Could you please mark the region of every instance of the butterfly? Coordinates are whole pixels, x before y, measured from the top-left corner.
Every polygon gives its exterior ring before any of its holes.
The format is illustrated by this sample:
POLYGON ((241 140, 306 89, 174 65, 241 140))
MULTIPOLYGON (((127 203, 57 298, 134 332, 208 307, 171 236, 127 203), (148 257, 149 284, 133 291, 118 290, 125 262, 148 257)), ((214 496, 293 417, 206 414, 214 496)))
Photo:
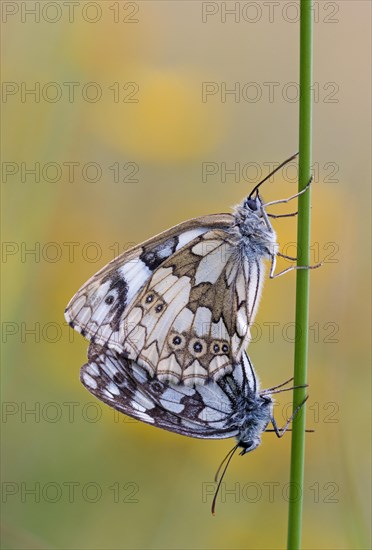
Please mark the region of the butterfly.
POLYGON ((163 382, 151 377, 146 369, 114 350, 91 343, 88 350, 88 361, 81 369, 81 382, 94 396, 119 412, 154 426, 186 436, 204 439, 220 439, 236 437, 237 443, 227 456, 228 460, 218 485, 212 508, 213 513, 219 488, 230 459, 239 447, 243 455, 257 448, 261 442, 261 436, 264 431, 274 431, 279 438, 285 433, 291 420, 303 403, 296 410, 283 428, 278 427, 273 415, 273 404, 272 394, 294 388, 278 389, 292 381, 292 379, 272 388, 260 390, 258 380, 248 355, 244 352, 239 361, 234 364, 232 372, 222 377, 217 381, 209 380, 203 385, 190 386, 163 382), (273 429, 266 429, 271 422, 273 429))
MULTIPOLYGON (((292 200, 308 188, 287 199, 265 204, 259 194, 259 187, 271 174, 255 187, 247 198, 230 214, 215 214, 188 220, 123 253, 86 282, 70 301, 65 311, 65 318, 72 327, 93 343, 124 355, 159 381, 191 386, 203 385, 212 380, 216 382, 226 374, 231 373, 235 364, 242 357, 250 339, 250 329, 258 309, 264 276, 264 259, 271 260, 270 278, 299 267, 292 266, 274 276, 277 255, 290 258, 279 253, 275 233, 266 210, 267 206, 292 200)), ((296 154, 276 168, 273 173, 294 158, 296 154)))

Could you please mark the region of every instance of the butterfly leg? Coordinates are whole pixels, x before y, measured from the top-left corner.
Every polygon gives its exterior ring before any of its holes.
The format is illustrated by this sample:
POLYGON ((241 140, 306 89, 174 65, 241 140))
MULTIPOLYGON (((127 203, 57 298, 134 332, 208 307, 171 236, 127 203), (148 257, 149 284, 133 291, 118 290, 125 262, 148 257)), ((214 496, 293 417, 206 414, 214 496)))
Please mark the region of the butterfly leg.
MULTIPOLYGON (((305 429, 305 432, 308 433, 313 433, 316 431, 313 429, 305 429)), ((265 432, 272 432, 276 433, 276 430, 272 429, 266 429, 265 432)), ((287 432, 291 432, 294 431, 290 428, 287 428, 286 431, 287 432)))
POLYGON ((305 193, 310 187, 313 180, 313 176, 311 176, 309 181, 307 185, 300 191, 294 195, 293 195, 288 198, 269 202, 262 205, 262 206, 266 208, 269 206, 276 204, 287 203, 292 200, 305 193))
POLYGON ((265 389, 260 392, 260 395, 270 394, 271 396, 271 393, 279 393, 283 391, 288 391, 299 388, 304 388, 309 386, 306 383, 305 385, 293 386, 280 390, 277 389, 282 388, 294 380, 294 377, 292 377, 290 378, 284 382, 275 386, 268 388, 265 389))
POLYGON ((267 213, 267 216, 273 218, 277 219, 278 218, 293 217, 297 215, 298 213, 298 211, 295 211, 295 212, 284 214, 279 214, 275 215, 273 214, 267 213))
POLYGON ((322 263, 318 263, 318 264, 311 266, 292 266, 274 275, 273 276, 270 272, 270 278, 276 278, 284 274, 293 270, 306 269, 314 269, 318 268, 322 266, 322 263))
POLYGON ((268 394, 267 393, 271 396, 272 394, 281 393, 287 391, 291 391, 295 389, 304 388, 309 386, 307 384, 305 385, 292 386, 288 388, 276 389, 271 389, 271 391, 265 390, 261 392, 261 396, 264 397, 268 394))
POLYGON ((284 382, 275 386, 268 388, 264 389, 261 393, 269 393, 273 390, 275 390, 284 386, 293 381, 295 379, 292 377, 290 378, 284 382))
MULTIPOLYGON (((307 395, 305 398, 296 408, 289 419, 287 421, 283 428, 279 428, 274 417, 271 418, 271 422, 273 426, 275 432, 278 438, 281 438, 288 429, 289 426, 293 420, 296 415, 303 406, 309 397, 307 395)), ((266 430, 269 431, 271 430, 266 430)))
POLYGON ((277 256, 279 256, 283 258, 287 259, 291 261, 297 261, 297 257, 293 257, 286 255, 283 254, 279 252, 277 252, 277 256))
MULTIPOLYGON (((272 279, 276 278, 280 276, 293 270, 304 269, 314 269, 318 268, 322 266, 322 262, 319 263, 311 266, 291 266, 276 274, 273 272, 275 272, 276 262, 276 256, 278 255, 286 257, 283 255, 278 253, 272 255, 272 259, 269 277, 272 279)), ((291 259, 294 261, 297 259, 288 257, 286 258, 291 259)))

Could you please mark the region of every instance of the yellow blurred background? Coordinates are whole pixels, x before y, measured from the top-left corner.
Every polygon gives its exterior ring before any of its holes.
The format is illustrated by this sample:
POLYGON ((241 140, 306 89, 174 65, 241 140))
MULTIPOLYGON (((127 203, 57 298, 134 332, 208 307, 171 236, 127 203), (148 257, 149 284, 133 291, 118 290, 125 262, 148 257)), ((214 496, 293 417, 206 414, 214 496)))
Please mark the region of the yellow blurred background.
MULTIPOLYGON (((267 433, 259 450, 231 462, 214 518, 210 513, 215 469, 234 442, 195 440, 162 431, 117 415, 90 395, 79 381, 79 370, 86 357, 87 342, 64 324, 63 312, 67 302, 85 280, 125 248, 190 217, 231 210, 270 169, 298 148, 298 4, 294 2, 151 1, 127 2, 2 2, 2 139, 2 233, 3 239, 2 332, 2 454, 2 547, 8 549, 175 549, 261 549, 285 547, 287 524, 290 432, 281 440, 267 433)), ((312 262, 325 261, 323 268, 311 274, 308 427, 316 430, 307 436, 304 500, 304 549, 370 548, 370 319, 369 315, 370 279, 370 2, 361 1, 314 2, 314 181, 312 193, 312 262)), ((249 352, 264 388, 288 379, 293 369, 294 273, 266 282, 249 352)), ((296 191, 294 164, 264 186, 265 199, 284 198, 296 191)), ((296 236, 295 218, 274 222, 282 249, 293 255, 296 236)), ((282 425, 291 395, 283 393, 277 400, 277 421, 282 425)))

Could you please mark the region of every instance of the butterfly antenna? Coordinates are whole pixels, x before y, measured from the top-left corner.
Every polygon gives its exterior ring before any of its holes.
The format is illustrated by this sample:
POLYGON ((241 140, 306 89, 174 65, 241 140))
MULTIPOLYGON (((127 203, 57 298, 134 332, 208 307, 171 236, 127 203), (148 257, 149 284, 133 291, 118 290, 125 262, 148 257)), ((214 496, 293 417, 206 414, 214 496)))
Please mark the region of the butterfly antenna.
POLYGON ((268 393, 273 390, 275 390, 278 388, 282 387, 286 385, 294 380, 294 377, 292 377, 290 378, 284 382, 280 384, 273 386, 269 388, 264 389, 261 393, 268 393))
POLYGON ((224 468, 221 476, 218 482, 218 485, 215 492, 213 500, 211 509, 212 515, 215 515, 215 510, 217 498, 222 482, 230 462, 238 447, 239 447, 239 443, 231 449, 227 454, 221 463, 216 473, 215 478, 215 480, 217 483, 218 475, 224 463, 226 462, 226 464, 224 468))
POLYGON ((224 464, 229 458, 230 454, 232 454, 236 449, 238 445, 236 445, 229 451, 222 461, 219 467, 218 468, 214 478, 214 481, 217 482, 218 480, 219 473, 221 470, 224 464))
POLYGON ((248 198, 250 199, 255 192, 257 192, 259 187, 273 175, 278 171, 284 166, 293 160, 297 157, 299 153, 297 152, 289 158, 283 162, 267 176, 256 185, 250 193, 248 198))

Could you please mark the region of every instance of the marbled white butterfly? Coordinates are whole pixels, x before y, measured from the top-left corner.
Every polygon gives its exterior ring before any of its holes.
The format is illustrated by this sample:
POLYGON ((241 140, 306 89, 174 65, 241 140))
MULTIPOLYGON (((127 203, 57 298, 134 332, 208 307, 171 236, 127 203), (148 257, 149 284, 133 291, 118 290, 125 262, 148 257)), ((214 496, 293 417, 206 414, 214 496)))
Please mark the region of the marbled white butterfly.
MULTIPOLYGON (((71 326, 93 343, 110 349, 126 356, 160 381, 192 386, 214 381, 231 372, 235 363, 239 362, 250 339, 250 331, 259 303, 264 275, 264 259, 271 259, 270 278, 298 267, 294 265, 275 275, 276 256, 284 256, 278 250, 275 233, 265 207, 296 198, 298 194, 284 200, 264 204, 258 192, 259 186, 271 176, 267 176, 235 210, 234 214, 217 214, 188 220, 125 252, 94 275, 75 295, 66 308, 65 317, 71 326)), ((296 154, 278 167, 273 173, 296 156, 296 154)))
MULTIPOLYGON (((157 427, 186 436, 205 439, 220 439, 236 437, 237 443, 226 458, 231 458, 239 447, 241 456, 257 448, 261 442, 261 436, 264 431, 274 431, 279 438, 284 434, 293 416, 287 422, 283 428, 279 429, 273 416, 273 401, 271 395, 277 392, 292 379, 278 386, 260 391, 257 377, 247 354, 243 352, 239 362, 233 365, 232 373, 225 375, 216 381, 210 380, 204 384, 193 387, 160 381, 151 377, 146 369, 115 351, 95 344, 90 344, 88 352, 88 363, 81 368, 81 381, 92 394, 111 407, 124 414, 157 427), (272 430, 266 430, 270 422, 274 425, 272 430)), ((218 485, 212 507, 213 513, 219 487, 226 469, 225 468, 218 485)))

